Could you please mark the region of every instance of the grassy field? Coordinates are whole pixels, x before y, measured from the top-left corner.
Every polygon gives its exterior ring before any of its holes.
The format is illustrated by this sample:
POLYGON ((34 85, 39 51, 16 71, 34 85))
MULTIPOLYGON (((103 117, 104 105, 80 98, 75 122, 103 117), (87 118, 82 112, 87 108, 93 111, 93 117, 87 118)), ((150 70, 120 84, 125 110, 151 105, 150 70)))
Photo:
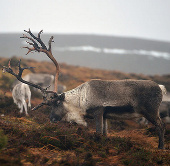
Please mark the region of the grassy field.
MULTIPOLYGON (((151 125, 147 126, 141 126, 134 121, 109 121, 109 133, 108 137, 103 136, 96 134, 93 120, 87 118, 88 128, 75 124, 65 123, 67 122, 50 123, 49 119, 50 109, 49 107, 43 107, 38 110, 34 111, 29 110, 29 116, 28 117, 24 114, 19 114, 19 110, 13 102, 10 89, 14 80, 14 77, 6 73, 0 73, 0 165, 5 166, 11 165, 16 166, 24 165, 27 166, 41 165, 48 166, 57 166, 61 165, 80 166, 107 165, 107 166, 126 165, 134 166, 155 165, 170 165, 170 125, 166 125, 165 144, 165 150, 158 150, 158 137, 154 127, 151 125)), ((166 87, 170 92, 170 75, 160 76, 149 76, 123 73, 116 71, 109 71, 92 69, 76 66, 71 66, 64 64, 60 64, 61 71, 60 73, 59 82, 67 86, 67 91, 86 81, 94 78, 107 80, 110 79, 114 80, 119 79, 151 79, 166 86, 166 87)), ((22 65, 36 67, 33 71, 28 70, 23 73, 25 75, 31 72, 40 73, 46 73, 55 74, 55 69, 50 62, 37 62, 33 60, 28 60, 22 59, 22 65)), ((35 106, 36 104, 41 102, 41 99, 33 95, 32 106, 35 106)), ((12 67, 13 67, 17 73, 17 59, 14 57, 11 62, 12 67)), ((0 63, 2 66, 8 64, 8 59, 1 58, 0 63)))

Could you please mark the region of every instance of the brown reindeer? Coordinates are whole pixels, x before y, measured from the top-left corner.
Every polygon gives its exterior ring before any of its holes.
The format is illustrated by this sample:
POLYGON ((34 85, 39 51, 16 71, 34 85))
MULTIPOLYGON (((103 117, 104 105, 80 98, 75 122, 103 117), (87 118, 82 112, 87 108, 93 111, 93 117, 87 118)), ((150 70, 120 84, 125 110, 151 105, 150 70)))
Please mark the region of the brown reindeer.
POLYGON ((30 40, 33 42, 26 42, 30 45, 34 47, 24 47, 28 49, 28 53, 32 51, 44 52, 53 62, 56 68, 55 83, 55 91, 48 91, 40 86, 26 81, 21 78, 22 73, 25 68, 21 68, 20 63, 19 64, 19 73, 15 74, 9 64, 9 67, 4 67, 4 71, 13 74, 16 78, 22 82, 34 87, 40 89, 44 95, 44 101, 33 109, 34 110, 44 105, 48 105, 52 107, 52 111, 50 117, 51 121, 53 122, 62 120, 71 122, 72 121, 86 126, 87 124, 83 116, 89 113, 93 115, 96 121, 96 132, 107 135, 107 119, 125 119, 134 118, 142 116, 156 126, 158 130, 159 139, 159 143, 158 148, 163 149, 164 147, 164 138, 165 128, 163 123, 160 118, 159 113, 159 107, 162 100, 162 91, 158 84, 152 81, 148 80, 125 80, 115 81, 111 80, 107 81, 99 80, 91 80, 82 84, 74 89, 66 92, 59 95, 56 92, 57 85, 59 72, 59 66, 57 62, 53 56, 51 50, 51 45, 53 37, 50 38, 49 43, 49 48, 47 48, 40 38, 41 30, 38 34, 38 37, 35 37, 30 30, 25 32, 29 34, 31 37, 25 35, 21 38, 25 38, 30 40), (48 100, 45 95, 52 92, 53 96, 48 100))

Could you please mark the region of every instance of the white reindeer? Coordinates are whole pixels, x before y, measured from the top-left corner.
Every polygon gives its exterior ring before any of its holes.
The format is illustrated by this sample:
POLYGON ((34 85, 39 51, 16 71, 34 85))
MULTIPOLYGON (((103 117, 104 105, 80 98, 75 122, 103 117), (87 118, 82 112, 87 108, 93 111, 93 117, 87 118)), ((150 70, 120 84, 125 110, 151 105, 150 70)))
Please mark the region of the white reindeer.
POLYGON ((21 114, 23 111, 23 107, 24 107, 26 115, 28 115, 27 108, 26 100, 28 97, 28 107, 31 108, 31 93, 30 89, 28 85, 23 83, 20 83, 16 85, 15 86, 12 91, 12 96, 15 104, 19 107, 20 111, 21 114))

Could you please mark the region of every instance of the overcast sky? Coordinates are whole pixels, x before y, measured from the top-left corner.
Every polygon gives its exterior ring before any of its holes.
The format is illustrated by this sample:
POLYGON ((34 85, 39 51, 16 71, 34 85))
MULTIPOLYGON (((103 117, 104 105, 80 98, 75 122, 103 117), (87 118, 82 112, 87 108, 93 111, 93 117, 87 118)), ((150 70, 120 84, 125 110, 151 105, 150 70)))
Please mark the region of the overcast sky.
POLYGON ((45 33, 78 33, 110 35, 123 36, 136 37, 160 40, 170 41, 170 0, 47 0, 0 0, 0 33, 5 32, 17 32, 22 33, 24 29, 28 30, 29 27, 33 32, 37 32, 43 29, 45 33))

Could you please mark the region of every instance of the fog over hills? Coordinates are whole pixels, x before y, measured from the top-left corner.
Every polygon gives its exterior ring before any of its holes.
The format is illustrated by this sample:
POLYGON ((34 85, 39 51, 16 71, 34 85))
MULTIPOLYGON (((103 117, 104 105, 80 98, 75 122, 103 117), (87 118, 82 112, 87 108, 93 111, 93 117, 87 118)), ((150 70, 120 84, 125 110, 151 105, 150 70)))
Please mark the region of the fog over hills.
MULTIPOLYGON (((166 42, 140 39, 109 36, 85 35, 54 34, 54 41, 56 41, 52 45, 53 54, 58 61, 74 65, 111 70, 118 70, 123 72, 136 73, 141 73, 150 75, 157 74, 170 74, 170 43, 166 42)), ((7 57, 18 56, 22 58, 26 58, 38 60, 49 60, 44 54, 32 53, 26 56, 27 50, 21 48, 26 45, 25 39, 20 39, 21 34, 0 34, 0 57, 7 57)), ((47 43, 51 35, 49 33, 48 35, 42 34, 41 37, 44 42, 47 43)))

